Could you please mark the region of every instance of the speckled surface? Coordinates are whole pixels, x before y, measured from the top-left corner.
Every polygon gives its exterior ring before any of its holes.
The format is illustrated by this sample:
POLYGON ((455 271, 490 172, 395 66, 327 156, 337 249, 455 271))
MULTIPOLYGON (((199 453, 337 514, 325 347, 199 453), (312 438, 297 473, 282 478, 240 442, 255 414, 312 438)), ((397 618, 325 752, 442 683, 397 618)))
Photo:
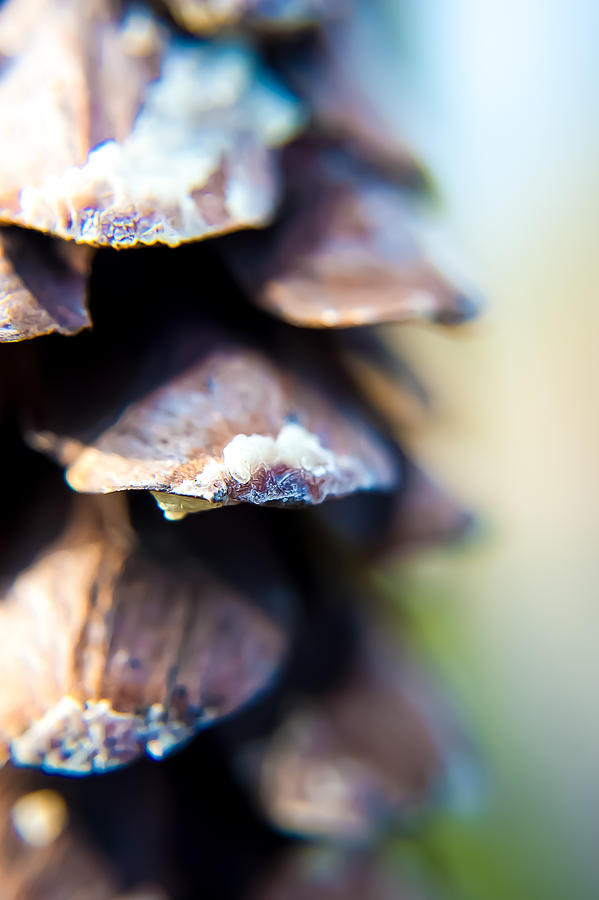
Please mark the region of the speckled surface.
POLYGON ((43 432, 33 438, 39 447, 54 454, 67 465, 66 479, 75 490, 101 493, 126 490, 149 490, 160 493, 160 504, 169 503, 165 494, 177 495, 168 513, 175 518, 189 510, 189 504, 180 507, 178 497, 198 498, 200 507, 237 503, 311 504, 359 490, 393 486, 398 478, 395 464, 383 440, 359 416, 335 407, 334 401, 264 357, 239 345, 206 355, 203 361, 127 408, 115 423, 88 446, 73 437, 43 432))
POLYGON ((72 336, 92 324, 86 304, 87 288, 86 284, 91 261, 88 249, 37 236, 23 230, 0 228, 0 342, 15 342, 55 332, 72 336))
POLYGON ((162 757, 200 728, 232 712, 266 688, 285 654, 285 638, 280 628, 235 590, 209 576, 198 563, 164 567, 137 551, 120 498, 80 498, 67 532, 13 582, 0 607, 0 750, 20 764, 35 765, 50 771, 80 772, 103 771, 130 761, 147 751, 152 757, 162 757))
MULTIPOLYGON (((118 21, 111 16, 111 4, 97 0, 87 5, 69 0, 46 0, 31 41, 14 58, 0 76, 0 144, 7 148, 0 158, 0 220, 25 225, 83 243, 121 248, 142 244, 166 243, 170 246, 239 228, 262 225, 272 217, 278 194, 278 173, 272 149, 293 136, 304 122, 300 106, 264 68, 253 51, 242 42, 194 43, 165 38, 162 28, 146 13, 118 21), (37 140, 40 127, 47 134, 44 143, 37 140), (20 144, 15 153, 15 134, 20 144)), ((20 12, 10 4, 2 11, 5 19, 20 12)), ((3 22, 0 17, 0 54, 2 47, 3 22)))

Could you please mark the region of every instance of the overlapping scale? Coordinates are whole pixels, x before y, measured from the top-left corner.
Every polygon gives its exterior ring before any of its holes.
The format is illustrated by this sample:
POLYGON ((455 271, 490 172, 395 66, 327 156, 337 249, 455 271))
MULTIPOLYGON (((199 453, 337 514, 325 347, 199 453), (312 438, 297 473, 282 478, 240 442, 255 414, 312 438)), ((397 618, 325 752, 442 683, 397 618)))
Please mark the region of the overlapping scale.
POLYGON ((283 659, 286 641, 280 627, 235 589, 210 575, 200 563, 186 556, 158 561, 136 545, 119 498, 80 498, 67 531, 41 553, 33 563, 13 579, 0 603, 0 750, 19 763, 72 773, 102 771, 130 762, 145 751, 159 759, 198 730, 237 709, 266 688, 283 659))
POLYGON ((399 135, 382 118, 358 77, 354 27, 373 11, 345 0, 168 0, 145 5, 107 0, 7 0, 0 9, 0 341, 13 342, 57 332, 43 341, 2 350, 2 436, 8 457, 3 499, 0 623, 0 846, 0 894, 61 900, 83 890, 92 900, 135 898, 185 900, 200 891, 223 898, 414 899, 422 891, 387 865, 377 848, 387 829, 410 825, 446 782, 451 759, 463 749, 422 673, 383 639, 373 623, 379 604, 367 566, 461 534, 471 521, 402 451, 405 430, 424 417, 426 401, 420 384, 367 325, 417 319, 452 325, 470 317, 477 307, 433 262, 424 248, 412 200, 426 178, 399 135), (24 445, 58 460, 77 495, 69 508, 56 467, 24 445), (297 836, 321 842, 320 849, 280 856, 297 836), (168 520, 222 506, 235 508, 167 523, 146 494, 152 493, 168 520), (12 769, 14 764, 47 770, 30 776, 12 769), (95 330, 62 342, 91 324, 87 293, 95 330), (102 780, 59 777, 102 772, 102 780))
POLYGON ((305 327, 347 327, 421 319, 450 324, 472 317, 477 304, 461 292, 432 262, 419 238, 408 190, 359 161, 355 156, 334 145, 300 142, 289 149, 284 160, 288 200, 281 219, 266 234, 241 236, 224 244, 224 253, 245 290, 260 305, 293 324, 305 327))
POLYGON ((2 228, 0 232, 0 342, 16 342, 55 332, 67 335, 73 335, 90 326, 91 322, 86 302, 87 286, 91 257, 88 248, 78 247, 16 228, 2 228))
POLYGON ((394 821, 406 822, 430 799, 435 787, 443 779, 443 750, 426 723, 431 709, 431 699, 411 690, 418 678, 408 665, 378 637, 361 630, 357 652, 352 655, 348 675, 336 686, 316 699, 300 702, 292 709, 272 735, 257 748, 252 746, 249 761, 250 781, 266 814, 276 827, 293 835, 359 845, 369 844, 394 821))
POLYGON ((118 384, 104 419, 108 424, 92 439, 82 436, 84 429, 77 427, 78 408, 71 409, 68 397, 55 396, 57 428, 52 427, 52 411, 48 415, 48 427, 38 428, 31 437, 34 445, 58 458, 66 467, 67 482, 77 491, 97 493, 132 490, 152 491, 168 518, 181 518, 188 512, 237 503, 284 505, 317 504, 330 497, 342 496, 361 490, 392 488, 399 477, 389 448, 357 406, 346 399, 339 403, 332 389, 297 373, 261 352, 216 334, 210 340, 205 333, 188 331, 171 342, 165 336, 160 351, 166 361, 178 356, 177 347, 183 343, 194 362, 175 374, 155 376, 158 386, 124 408, 118 384))
POLYGON ((244 227, 263 225, 272 217, 278 197, 278 172, 272 150, 294 135, 304 118, 299 105, 260 63, 256 54, 243 42, 187 42, 169 36, 147 12, 134 11, 122 18, 110 0, 45 0, 27 42, 1 41, 15 18, 25 14, 21 0, 11 0, 0 13, 0 52, 8 56, 0 73, 0 219, 96 246, 129 247, 139 244, 165 243, 171 246, 244 227))

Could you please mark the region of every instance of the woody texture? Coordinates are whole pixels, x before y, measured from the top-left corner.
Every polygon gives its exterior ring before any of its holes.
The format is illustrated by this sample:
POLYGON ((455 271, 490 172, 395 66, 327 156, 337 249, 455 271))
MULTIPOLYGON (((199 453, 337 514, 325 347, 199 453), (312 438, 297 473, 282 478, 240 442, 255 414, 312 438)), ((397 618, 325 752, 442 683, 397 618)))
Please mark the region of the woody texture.
POLYGON ((419 223, 418 202, 428 182, 412 153, 378 118, 376 105, 358 85, 348 36, 356 25, 356 4, 346 0, 170 0, 134 4, 110 0, 6 0, 0 6, 0 427, 3 450, 0 605, 0 899, 5 900, 183 900, 200 896, 257 900, 377 900, 435 898, 431 887, 398 866, 390 846, 446 798, 452 761, 468 748, 442 692, 408 649, 372 574, 417 548, 462 537, 471 520, 402 449, 402 439, 425 404, 419 384, 388 343, 384 325, 416 321, 452 328, 474 315, 478 304, 431 257, 419 223))

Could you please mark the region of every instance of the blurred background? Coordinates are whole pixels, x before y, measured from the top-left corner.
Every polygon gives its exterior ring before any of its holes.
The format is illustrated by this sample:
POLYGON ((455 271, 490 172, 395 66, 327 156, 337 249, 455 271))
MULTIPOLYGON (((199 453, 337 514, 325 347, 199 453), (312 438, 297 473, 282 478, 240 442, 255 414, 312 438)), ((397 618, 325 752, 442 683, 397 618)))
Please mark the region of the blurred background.
POLYGON ((418 558, 389 580, 389 590, 409 604, 414 638, 451 689, 484 759, 483 792, 430 827, 416 853, 432 855, 455 895, 466 900, 596 898, 599 893, 599 703, 596 696, 599 679, 599 417, 597 413, 599 310, 599 54, 599 3, 585 0, 384 0, 363 6, 362 27, 355 32, 364 61, 363 79, 381 99, 381 112, 407 136, 431 169, 441 198, 437 215, 449 240, 472 265, 472 274, 488 299, 487 313, 476 326, 456 334, 398 328, 396 341, 435 397, 431 415, 412 437, 419 454, 453 491, 481 515, 478 535, 468 546, 418 558), (386 52, 372 53, 376 19, 385 18, 386 52))

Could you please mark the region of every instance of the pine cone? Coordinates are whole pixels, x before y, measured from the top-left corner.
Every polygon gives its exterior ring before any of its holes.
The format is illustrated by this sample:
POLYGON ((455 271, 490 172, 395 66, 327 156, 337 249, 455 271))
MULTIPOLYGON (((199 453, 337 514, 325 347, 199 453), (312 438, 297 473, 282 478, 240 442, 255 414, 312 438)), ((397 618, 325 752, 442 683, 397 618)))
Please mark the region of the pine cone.
POLYGON ((413 199, 425 182, 410 151, 389 136, 353 83, 343 47, 348 0, 176 0, 144 6, 101 0, 7 0, 0 14, 0 340, 17 346, 3 348, 0 406, 5 465, 0 658, 0 879, 4 898, 190 898, 206 891, 209 897, 416 897, 420 890, 388 867, 378 848, 387 829, 411 826, 443 788, 448 762, 461 740, 437 693, 390 630, 367 572, 413 547, 458 536, 470 521, 403 452, 397 440, 423 399, 417 380, 385 346, 374 325, 418 319, 453 325, 473 315, 476 307, 432 262, 419 239, 413 199), (332 845, 308 854, 293 850, 298 836, 332 845))

